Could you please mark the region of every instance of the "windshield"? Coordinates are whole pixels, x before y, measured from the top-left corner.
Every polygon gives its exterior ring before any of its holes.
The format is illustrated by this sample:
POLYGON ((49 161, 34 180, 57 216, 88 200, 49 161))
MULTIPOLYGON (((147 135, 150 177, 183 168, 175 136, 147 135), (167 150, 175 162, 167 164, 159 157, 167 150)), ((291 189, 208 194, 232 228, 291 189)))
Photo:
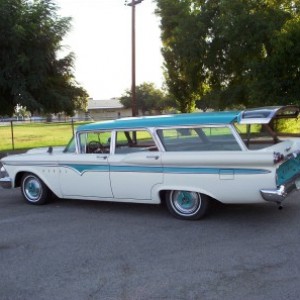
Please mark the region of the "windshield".
POLYGON ((74 153, 76 152, 75 139, 73 136, 64 150, 63 152, 66 153, 74 153))

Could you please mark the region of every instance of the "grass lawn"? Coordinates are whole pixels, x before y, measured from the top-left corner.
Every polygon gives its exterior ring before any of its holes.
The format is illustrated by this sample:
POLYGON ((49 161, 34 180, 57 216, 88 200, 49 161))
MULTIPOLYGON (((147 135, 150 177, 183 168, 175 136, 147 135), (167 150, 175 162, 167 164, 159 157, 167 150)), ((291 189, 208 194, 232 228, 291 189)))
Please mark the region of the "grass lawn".
MULTIPOLYGON (((13 127, 14 145, 14 149, 17 150, 28 149, 38 147, 58 146, 62 146, 66 145, 71 138, 73 134, 72 127, 71 123, 36 123, 24 124, 14 123, 13 127)), ((13 150, 12 141, 12 131, 10 126, 0 126, 0 151, 9 151, 13 150)), ((82 122, 74 124, 75 129, 79 125, 84 124, 82 122)))

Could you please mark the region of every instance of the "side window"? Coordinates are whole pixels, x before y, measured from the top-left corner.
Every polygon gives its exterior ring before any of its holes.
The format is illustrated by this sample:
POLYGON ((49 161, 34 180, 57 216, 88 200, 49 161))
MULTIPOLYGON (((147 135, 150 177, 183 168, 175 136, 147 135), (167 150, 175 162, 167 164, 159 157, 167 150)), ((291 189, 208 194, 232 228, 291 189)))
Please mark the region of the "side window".
POLYGON ((228 127, 211 127, 207 128, 203 128, 202 131, 205 135, 207 139, 211 144, 218 145, 224 144, 224 150, 228 150, 226 148, 229 150, 239 150, 240 148, 230 128, 228 127), (238 149, 237 148, 236 146, 238 146, 238 149))
POLYGON ((136 152, 147 151, 158 151, 157 147, 153 139, 151 133, 145 130, 138 130, 136 131, 117 131, 116 134, 116 144, 115 153, 118 154, 123 154, 136 152))
POLYGON ((79 137, 80 141, 81 154, 82 153, 110 153, 111 132, 107 131, 101 131, 97 132, 89 132, 81 133, 79 137))
POLYGON ((160 138, 162 143, 164 146, 166 151, 199 151, 205 142, 205 137, 202 132, 200 128, 175 128, 173 129, 161 129, 157 130, 157 133, 160 138))
POLYGON ((230 128, 226 127, 198 127, 194 128, 183 128, 165 129, 161 129, 157 130, 157 133, 160 138, 162 143, 164 146, 166 151, 226 151, 241 150, 241 149, 232 132, 230 128))
POLYGON ((272 134, 269 129, 268 131, 268 126, 264 124, 235 124, 235 126, 237 130, 244 142, 248 148, 248 149, 255 150, 260 149, 271 146, 279 141, 278 137, 276 135, 272 135, 272 134))

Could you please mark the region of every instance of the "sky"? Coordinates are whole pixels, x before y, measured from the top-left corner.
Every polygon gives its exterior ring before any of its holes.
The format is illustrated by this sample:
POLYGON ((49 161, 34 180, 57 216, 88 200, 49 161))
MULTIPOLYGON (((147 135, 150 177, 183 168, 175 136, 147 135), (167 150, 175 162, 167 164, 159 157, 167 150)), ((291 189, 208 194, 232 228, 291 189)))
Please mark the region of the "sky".
MULTIPOLYGON (((55 0, 55 3, 60 7, 58 14, 64 17, 72 17, 72 27, 70 31, 66 36, 62 43, 66 52, 73 52, 75 55, 75 64, 74 73, 76 80, 82 87, 86 89, 90 97, 96 100, 107 100, 116 97, 120 97, 126 90, 131 89, 132 68, 131 65, 131 21, 132 11, 131 7, 125 5, 125 0, 55 0)), ((146 82, 154 82, 157 88, 161 88, 163 81, 163 73, 162 69, 163 61, 161 54, 161 45, 159 23, 159 18, 154 14, 155 4, 150 0, 145 0, 136 6, 136 85, 146 82)))

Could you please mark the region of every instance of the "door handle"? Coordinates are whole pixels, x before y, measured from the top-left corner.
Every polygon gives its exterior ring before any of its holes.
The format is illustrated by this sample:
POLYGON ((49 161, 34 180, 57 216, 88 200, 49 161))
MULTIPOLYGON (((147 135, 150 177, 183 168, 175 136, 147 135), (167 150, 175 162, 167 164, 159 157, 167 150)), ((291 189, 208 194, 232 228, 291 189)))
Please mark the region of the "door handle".
POLYGON ((102 158, 104 160, 108 159, 107 158, 106 154, 105 156, 101 156, 99 155, 98 154, 97 159, 101 159, 102 158))
POLYGON ((157 155, 149 155, 147 156, 146 157, 146 158, 158 160, 159 158, 159 156, 157 155))

